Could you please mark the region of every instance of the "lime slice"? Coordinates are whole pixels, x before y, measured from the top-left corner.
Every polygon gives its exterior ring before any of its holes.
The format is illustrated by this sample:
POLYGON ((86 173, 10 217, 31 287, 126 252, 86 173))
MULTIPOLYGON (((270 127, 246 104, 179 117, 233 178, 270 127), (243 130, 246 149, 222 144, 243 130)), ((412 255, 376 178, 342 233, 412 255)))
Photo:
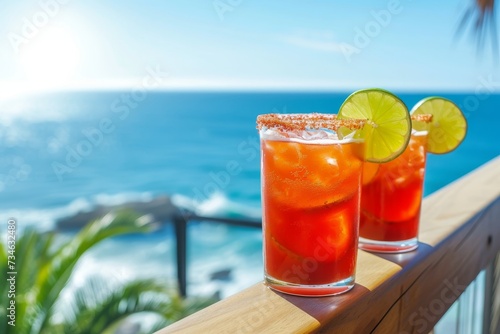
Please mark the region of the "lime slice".
POLYGON ((424 122, 413 121, 413 128, 418 131, 429 130, 427 146, 427 151, 436 154, 444 154, 452 151, 457 148, 464 139, 467 131, 467 122, 461 110, 451 101, 447 99, 439 97, 428 97, 417 103, 412 110, 411 114, 414 115, 428 114, 432 115, 432 119, 429 125, 424 122))
MULTIPOLYGON (((364 127, 360 130, 356 130, 355 138, 363 138, 365 141, 365 150, 364 157, 365 161, 380 163, 392 160, 401 154, 407 146, 411 135, 411 120, 407 107, 400 99, 390 92, 380 89, 367 89, 353 92, 344 102, 340 108, 338 115, 338 119, 363 119, 367 121, 364 127)), ((353 132, 346 129, 339 129, 339 135, 343 136, 353 132)))

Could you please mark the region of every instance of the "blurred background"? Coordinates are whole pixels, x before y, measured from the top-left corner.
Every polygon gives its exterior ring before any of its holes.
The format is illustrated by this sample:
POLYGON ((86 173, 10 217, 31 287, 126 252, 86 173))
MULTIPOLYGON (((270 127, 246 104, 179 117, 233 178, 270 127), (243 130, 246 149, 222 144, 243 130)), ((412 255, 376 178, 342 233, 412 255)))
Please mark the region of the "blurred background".
MULTIPOLYGON (((493 1, 451 0, 437 2, 400 0, 340 2, 322 1, 313 4, 303 1, 272 2, 257 0, 155 1, 36 0, 0 1, 0 221, 15 217, 19 235, 29 226, 43 232, 59 229, 60 240, 71 240, 81 225, 60 227, 57 221, 104 206, 135 204, 143 207, 159 198, 202 215, 260 219, 260 169, 259 142, 254 120, 259 113, 336 112, 345 98, 354 90, 371 87, 385 88, 400 96, 409 108, 428 95, 448 97, 461 107, 469 122, 467 139, 456 151, 443 156, 429 156, 425 188, 428 195, 500 154, 500 147, 497 135, 500 79, 493 1)), ((188 227, 188 296, 228 296, 262 280, 261 230, 206 222, 195 222, 188 227)), ((141 278, 159 277, 175 284, 175 243, 172 225, 159 218, 155 231, 105 239, 82 256, 61 297, 70 300, 75 290, 97 275, 120 282, 141 278)), ((2 236, 7 230, 6 223, 1 225, 2 236)))

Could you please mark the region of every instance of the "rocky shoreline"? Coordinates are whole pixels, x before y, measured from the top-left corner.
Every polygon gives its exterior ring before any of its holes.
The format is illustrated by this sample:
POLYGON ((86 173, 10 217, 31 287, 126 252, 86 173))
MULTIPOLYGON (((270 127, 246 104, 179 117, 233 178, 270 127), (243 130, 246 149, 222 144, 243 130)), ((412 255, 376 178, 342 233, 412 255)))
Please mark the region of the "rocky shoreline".
POLYGON ((75 230, 80 229, 90 222, 103 216, 110 212, 125 208, 130 209, 140 214, 151 215, 154 221, 162 224, 171 221, 174 216, 179 213, 179 208, 172 203, 171 198, 165 195, 154 198, 149 201, 136 201, 128 202, 118 205, 111 205, 107 206, 101 205, 95 207, 89 211, 81 211, 73 215, 61 218, 56 221, 56 229, 60 231, 75 230))

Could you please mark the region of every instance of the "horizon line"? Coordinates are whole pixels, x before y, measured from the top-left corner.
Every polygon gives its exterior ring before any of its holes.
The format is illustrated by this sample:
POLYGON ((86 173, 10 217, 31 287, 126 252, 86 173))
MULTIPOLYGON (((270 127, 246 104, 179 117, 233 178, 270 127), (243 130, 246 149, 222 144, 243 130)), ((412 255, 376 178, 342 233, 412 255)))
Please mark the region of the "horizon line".
MULTIPOLYGON (((397 87, 393 85, 357 85, 351 84, 343 86, 331 84, 301 85, 279 84, 269 84, 265 85, 253 84, 208 84, 188 85, 184 84, 178 85, 162 85, 155 87, 145 87, 128 83, 119 83, 108 84, 98 83, 78 85, 57 86, 47 87, 23 85, 19 83, 0 82, 0 101, 23 96, 46 94, 53 94, 69 92, 88 92, 127 91, 142 90, 148 92, 202 92, 213 93, 217 92, 254 93, 326 93, 351 93, 360 89, 373 88, 380 88, 394 92, 405 93, 454 93, 458 94, 463 93, 473 93, 478 90, 478 87, 457 87, 445 86, 441 87, 431 86, 427 87, 419 86, 404 86, 397 87)), ((490 91, 491 95, 500 93, 500 87, 490 91)))

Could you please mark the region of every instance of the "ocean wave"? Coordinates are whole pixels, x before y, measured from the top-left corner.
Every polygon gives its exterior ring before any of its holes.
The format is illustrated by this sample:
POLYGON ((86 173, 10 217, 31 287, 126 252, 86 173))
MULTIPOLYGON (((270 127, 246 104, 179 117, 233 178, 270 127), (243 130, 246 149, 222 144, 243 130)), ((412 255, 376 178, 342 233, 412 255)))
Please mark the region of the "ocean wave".
MULTIPOLYGON (((57 219, 73 215, 82 212, 88 212, 97 206, 108 205, 120 205, 132 201, 147 202, 154 198, 153 194, 149 192, 123 192, 125 193, 110 194, 102 193, 91 196, 77 198, 67 204, 62 206, 44 209, 39 209, 35 208, 29 209, 17 209, 3 210, 0 214, 0 221, 6 221, 10 219, 15 219, 18 223, 18 231, 22 231, 25 227, 32 226, 41 231, 47 231, 54 228, 57 219)), ((0 230, 4 229, 6 225, 1 223, 0 230)))
POLYGON ((98 194, 93 196, 93 201, 98 205, 120 205, 129 202, 133 201, 146 202, 150 201, 154 199, 154 195, 149 192, 135 193, 137 192, 123 192, 125 193, 111 194, 113 195, 102 193, 104 194, 98 194))
POLYGON ((230 199, 227 195, 219 191, 214 192, 208 197, 202 201, 179 194, 172 195, 171 200, 176 206, 190 210, 195 212, 196 214, 206 216, 220 216, 256 218, 257 219, 261 217, 261 209, 259 208, 237 202, 230 199))

